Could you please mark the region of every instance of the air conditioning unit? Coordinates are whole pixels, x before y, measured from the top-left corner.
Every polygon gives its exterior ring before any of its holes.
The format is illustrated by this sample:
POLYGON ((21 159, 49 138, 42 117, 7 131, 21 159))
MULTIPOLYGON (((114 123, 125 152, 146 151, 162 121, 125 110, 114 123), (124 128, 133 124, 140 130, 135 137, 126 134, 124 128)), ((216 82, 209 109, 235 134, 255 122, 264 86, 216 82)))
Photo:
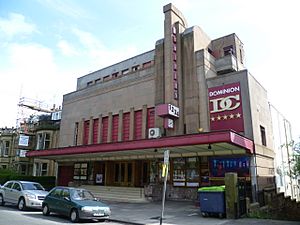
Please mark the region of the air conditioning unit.
POLYGON ((149 140, 151 138, 157 138, 161 137, 161 133, 160 128, 149 128, 148 132, 148 136, 149 140))

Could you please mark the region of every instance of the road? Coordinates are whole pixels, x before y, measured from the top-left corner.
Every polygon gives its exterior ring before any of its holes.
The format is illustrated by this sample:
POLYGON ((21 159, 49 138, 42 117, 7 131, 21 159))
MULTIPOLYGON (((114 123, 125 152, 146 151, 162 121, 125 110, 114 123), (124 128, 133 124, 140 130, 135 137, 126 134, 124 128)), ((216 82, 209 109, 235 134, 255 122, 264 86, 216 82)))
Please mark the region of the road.
MULTIPOLYGON (((41 211, 32 209, 34 210, 19 211, 16 207, 17 206, 13 206, 7 205, 9 206, 0 206, 0 225, 44 225, 73 224, 68 218, 53 214, 49 216, 43 216, 41 211)), ((124 223, 119 223, 107 221, 103 222, 93 221, 82 221, 79 223, 75 223, 77 224, 92 225, 121 225, 124 223)))

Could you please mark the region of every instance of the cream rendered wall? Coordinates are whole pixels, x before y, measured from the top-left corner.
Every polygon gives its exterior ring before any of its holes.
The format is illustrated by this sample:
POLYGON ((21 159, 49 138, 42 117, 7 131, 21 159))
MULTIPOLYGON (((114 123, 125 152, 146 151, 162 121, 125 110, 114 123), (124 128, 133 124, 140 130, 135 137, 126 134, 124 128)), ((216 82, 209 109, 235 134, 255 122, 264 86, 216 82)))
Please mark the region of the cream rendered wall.
POLYGON ((274 150, 273 135, 272 121, 271 112, 269 108, 268 100, 267 96, 267 92, 255 78, 250 74, 248 76, 250 100, 251 104, 252 120, 253 134, 253 138, 255 146, 256 160, 257 170, 257 174, 258 190, 261 190, 266 187, 274 186, 274 160, 275 154, 274 150), (262 126, 265 128, 266 138, 266 146, 262 145, 260 126, 262 126))

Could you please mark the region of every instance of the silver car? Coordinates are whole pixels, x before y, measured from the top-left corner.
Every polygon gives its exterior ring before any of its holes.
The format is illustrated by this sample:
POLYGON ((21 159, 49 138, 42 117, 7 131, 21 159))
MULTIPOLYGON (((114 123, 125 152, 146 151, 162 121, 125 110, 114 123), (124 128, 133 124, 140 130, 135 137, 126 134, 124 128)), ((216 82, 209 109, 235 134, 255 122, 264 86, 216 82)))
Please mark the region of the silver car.
POLYGON ((37 208, 41 209, 43 200, 48 193, 42 186, 42 185, 36 182, 22 181, 13 180, 11 181, 7 181, 4 185, 0 187, 0 205, 4 205, 7 201, 7 203, 17 204, 19 210, 24 210, 28 207, 33 208, 37 208))

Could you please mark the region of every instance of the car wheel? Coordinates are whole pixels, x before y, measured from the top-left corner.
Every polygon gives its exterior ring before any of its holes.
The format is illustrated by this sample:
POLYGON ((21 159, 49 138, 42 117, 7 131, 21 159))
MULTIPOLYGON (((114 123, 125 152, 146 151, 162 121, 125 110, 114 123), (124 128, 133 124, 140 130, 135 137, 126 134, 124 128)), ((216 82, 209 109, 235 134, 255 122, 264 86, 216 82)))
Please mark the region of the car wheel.
POLYGON ((50 214, 50 210, 47 204, 46 203, 43 207, 42 211, 44 216, 48 216, 50 214))
POLYGON ((18 205, 18 209, 22 211, 26 209, 26 205, 25 200, 22 196, 19 200, 18 205))
POLYGON ((1 193, 0 196, 0 206, 4 206, 5 204, 4 199, 1 193))
POLYGON ((73 222, 74 223, 79 221, 79 214, 77 209, 72 209, 70 214, 70 218, 71 222, 73 222))

